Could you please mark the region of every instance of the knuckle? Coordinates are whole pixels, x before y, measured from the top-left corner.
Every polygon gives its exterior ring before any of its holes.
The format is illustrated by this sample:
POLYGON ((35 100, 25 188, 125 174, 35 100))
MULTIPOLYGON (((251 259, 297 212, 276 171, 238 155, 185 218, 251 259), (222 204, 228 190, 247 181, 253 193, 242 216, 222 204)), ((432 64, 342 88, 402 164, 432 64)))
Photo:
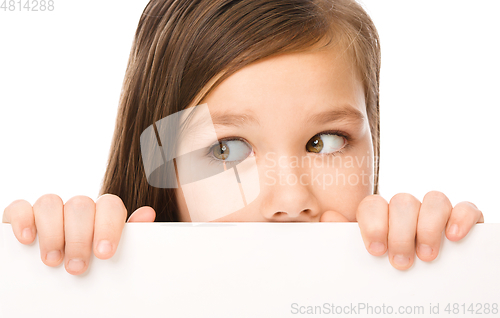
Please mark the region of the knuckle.
POLYGON ((14 222, 18 221, 18 220, 17 216, 23 212, 30 211, 32 212, 31 208, 32 208, 31 204, 28 201, 20 199, 12 202, 4 209, 3 219, 5 220, 8 215, 11 219, 13 223, 14 222))
POLYGON ((360 209, 361 210, 364 210, 371 211, 379 207, 388 205, 387 201, 382 197, 379 195, 368 195, 361 201, 358 207, 358 213, 360 209))
POLYGON ((389 239, 388 242, 389 248, 392 250, 400 251, 401 250, 406 250, 414 248, 415 244, 414 240, 393 240, 389 239))
POLYGON ((418 227, 417 230, 417 240, 421 241, 424 240, 429 240, 429 238, 433 239, 444 230, 442 229, 430 227, 418 227))
POLYGON ((389 204, 392 205, 396 205, 401 207, 406 208, 412 207, 419 203, 419 200, 412 195, 408 193, 398 193, 392 197, 389 204))
POLYGON ((428 222, 422 223, 422 222, 417 224, 417 233, 434 234, 439 233, 444 230, 442 226, 441 225, 434 222, 428 222))
POLYGON ((482 212, 472 203, 468 201, 463 201, 458 203, 457 203, 453 209, 453 210, 452 214, 454 218, 460 217, 458 218, 464 217, 467 215, 472 215, 479 217, 482 215, 482 212))
MULTIPOLYGON (((117 214, 120 220, 124 223, 126 222, 127 210, 122 200, 119 196, 112 194, 107 194, 100 197, 96 205, 96 210, 101 216, 103 211, 107 215, 112 215, 114 220, 117 214)), ((111 222, 108 217, 100 218, 100 223, 106 223, 110 224, 115 222, 111 222), (103 220, 107 220, 109 222, 103 222, 103 220)), ((115 227, 114 223, 112 226, 115 227)))
POLYGON ((79 195, 71 198, 66 202, 65 206, 67 207, 71 207, 72 209, 80 211, 90 207, 95 204, 93 200, 87 196, 79 195))
POLYGON ((376 227, 370 227, 366 229, 365 230, 365 234, 369 239, 373 240, 377 240, 381 238, 385 238, 387 235, 385 230, 384 232, 384 229, 376 227))
POLYGON ((59 242, 64 243, 64 236, 62 232, 61 233, 61 234, 52 233, 42 234, 40 235, 40 239, 41 241, 50 242, 59 242))
POLYGON ((118 201, 122 202, 121 198, 115 194, 107 193, 102 195, 97 199, 100 200, 107 200, 118 201))
POLYGON ((17 199, 19 200, 15 200, 9 204, 5 210, 10 209, 14 210, 19 209, 26 207, 31 207, 31 205, 28 201, 21 199, 17 199))
POLYGON ((378 195, 367 195, 362 201, 364 204, 373 205, 387 204, 387 202, 382 196, 378 195))
POLYGON ((433 191, 428 192, 424 197, 423 200, 444 205, 452 206, 451 205, 451 203, 446 195, 443 193, 442 192, 433 190, 433 191))
POLYGON ((105 203, 106 206, 110 206, 111 208, 119 210, 124 208, 124 204, 122 200, 119 196, 112 194, 104 194, 100 199, 100 203, 105 203))
POLYGON ((479 210, 476 205, 471 202, 467 201, 461 201, 455 205, 455 209, 457 207, 463 209, 472 209, 480 211, 479 210))
POLYGON ((65 244, 64 239, 60 237, 44 237, 39 239, 40 243, 39 244, 41 249, 45 251, 50 251, 56 249, 63 249, 65 244))
MULTIPOLYGON (((98 224, 100 228, 105 229, 107 233, 110 233, 115 230, 116 226, 117 225, 113 222, 107 221, 102 221, 98 224)), ((102 234, 101 231, 99 234, 103 235, 102 234)))
POLYGON ((37 200, 33 206, 35 208, 41 206, 45 206, 51 208, 51 207, 55 207, 59 205, 63 205, 63 201, 62 200, 58 195, 54 194, 47 194, 43 195, 37 200))
POLYGON ((461 209, 463 214, 472 212, 473 210, 473 215, 478 219, 480 219, 482 216, 484 220, 484 217, 482 211, 478 209, 476 205, 474 203, 467 201, 463 201, 459 203, 458 202, 457 206, 460 205, 459 209, 461 209))
POLYGON ((74 251, 72 252, 79 251, 86 251, 91 249, 91 241, 87 241, 82 239, 74 239, 70 241, 67 241, 66 244, 66 251, 74 251))

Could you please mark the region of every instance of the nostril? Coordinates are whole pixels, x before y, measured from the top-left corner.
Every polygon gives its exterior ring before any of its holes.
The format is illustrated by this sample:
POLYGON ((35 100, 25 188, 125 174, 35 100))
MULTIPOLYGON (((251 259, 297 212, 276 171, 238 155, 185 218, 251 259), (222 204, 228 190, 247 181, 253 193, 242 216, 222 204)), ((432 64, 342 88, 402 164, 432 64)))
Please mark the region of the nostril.
MULTIPOLYGON (((289 216, 287 215, 290 215, 286 212, 282 211, 278 211, 273 214, 278 217, 279 217, 283 215, 289 216)), ((298 215, 306 214, 306 215, 310 213, 312 211, 309 209, 305 209, 301 211, 298 215)))
POLYGON ((300 215, 304 215, 309 216, 311 214, 311 210, 309 209, 305 209, 303 210, 298 214, 300 215))

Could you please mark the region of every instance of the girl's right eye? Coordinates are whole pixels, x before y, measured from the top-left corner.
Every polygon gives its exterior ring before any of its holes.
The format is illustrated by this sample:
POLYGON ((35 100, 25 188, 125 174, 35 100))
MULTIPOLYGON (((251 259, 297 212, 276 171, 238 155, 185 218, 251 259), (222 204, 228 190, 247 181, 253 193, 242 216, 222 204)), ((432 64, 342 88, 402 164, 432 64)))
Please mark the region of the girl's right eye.
POLYGON ((209 156, 211 160, 219 163, 224 162, 231 162, 242 161, 251 154, 252 148, 245 141, 238 139, 234 139, 232 140, 220 140, 219 143, 211 147, 209 152, 209 156))

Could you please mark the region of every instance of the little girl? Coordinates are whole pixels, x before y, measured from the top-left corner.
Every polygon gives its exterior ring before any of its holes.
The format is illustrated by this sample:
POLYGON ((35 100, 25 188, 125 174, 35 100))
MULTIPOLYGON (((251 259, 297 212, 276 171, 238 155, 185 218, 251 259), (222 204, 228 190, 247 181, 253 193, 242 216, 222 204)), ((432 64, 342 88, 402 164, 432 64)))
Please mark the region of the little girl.
POLYGON ((438 255, 442 230, 451 241, 461 240, 476 222, 484 222, 483 215, 474 204, 465 201, 453 206, 443 193, 435 191, 428 192, 421 202, 409 193, 399 193, 388 202, 378 194, 379 146, 379 88, 380 50, 378 34, 370 18, 360 5, 350 0, 152 0, 147 6, 139 22, 128 64, 107 168, 98 200, 76 195, 65 203, 56 194, 47 194, 38 199, 33 206, 25 200, 16 200, 5 209, 3 223, 11 223, 15 235, 22 244, 30 244, 38 233, 42 261, 49 266, 57 266, 65 259, 65 268, 70 274, 77 275, 86 272, 92 251, 100 260, 112 257, 117 248, 125 222, 225 221, 278 222, 358 222, 366 249, 373 255, 382 255, 387 251, 391 265, 402 270, 411 267, 416 253, 422 261, 431 261, 438 255), (187 127, 183 116, 194 110, 193 114, 209 114, 206 120, 187 127), (171 133, 176 126, 187 128, 182 135, 171 133))

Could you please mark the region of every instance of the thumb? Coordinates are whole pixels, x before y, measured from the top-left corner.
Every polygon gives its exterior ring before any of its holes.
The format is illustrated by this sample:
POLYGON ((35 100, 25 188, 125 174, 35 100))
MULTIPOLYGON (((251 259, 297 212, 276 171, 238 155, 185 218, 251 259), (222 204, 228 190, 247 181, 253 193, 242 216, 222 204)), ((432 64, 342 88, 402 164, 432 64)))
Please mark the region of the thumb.
POLYGON ((154 209, 148 206, 144 206, 135 210, 129 218, 127 222, 154 222, 156 215, 154 209))
POLYGON ((331 211, 331 210, 323 213, 320 218, 320 222, 350 222, 347 218, 340 213, 335 211, 331 211))

